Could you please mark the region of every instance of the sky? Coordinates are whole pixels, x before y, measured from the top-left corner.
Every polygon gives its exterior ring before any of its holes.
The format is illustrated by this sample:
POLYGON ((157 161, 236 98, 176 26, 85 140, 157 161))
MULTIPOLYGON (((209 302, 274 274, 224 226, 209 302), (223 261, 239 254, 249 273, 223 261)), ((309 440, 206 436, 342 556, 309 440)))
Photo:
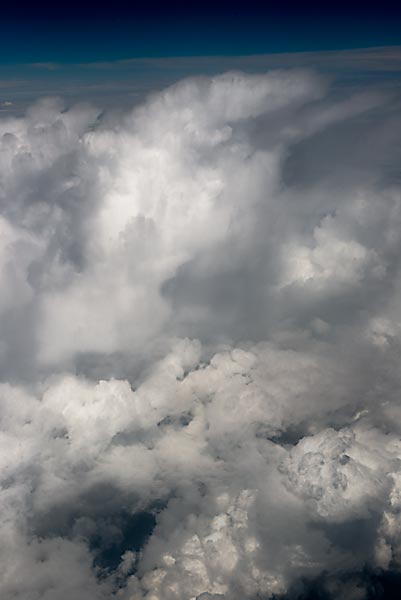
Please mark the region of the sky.
POLYGON ((165 2, 144 4, 117 2, 109 3, 49 2, 9 4, 3 7, 0 25, 0 64, 48 62, 76 63, 140 57, 259 54, 294 51, 329 50, 396 45, 401 42, 401 10, 393 3, 388 2, 355 4, 342 2, 328 3, 317 7, 315 3, 296 2, 234 2, 165 2))
POLYGON ((0 253, 0 598, 10 600, 398 600, 401 583, 401 353, 401 47, 397 12, 382 4, 373 8, 330 7, 324 12, 302 7, 223 3, 213 10, 210 4, 148 6, 44 4, 4 8, 0 27, 0 253))

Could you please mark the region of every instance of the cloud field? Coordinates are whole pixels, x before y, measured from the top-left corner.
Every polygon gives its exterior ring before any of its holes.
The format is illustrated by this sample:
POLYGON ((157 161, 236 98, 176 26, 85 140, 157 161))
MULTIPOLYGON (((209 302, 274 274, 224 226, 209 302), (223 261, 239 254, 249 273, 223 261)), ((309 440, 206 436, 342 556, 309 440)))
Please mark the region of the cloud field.
POLYGON ((401 564, 401 404, 400 392, 401 294, 400 94, 397 88, 385 94, 359 87, 343 89, 309 70, 281 70, 253 76, 235 72, 184 80, 151 96, 134 110, 104 113, 85 103, 65 109, 60 98, 42 98, 21 116, 0 119, 0 569, 0 597, 5 600, 203 600, 307 599, 311 585, 320 599, 359 600, 384 597, 386 576, 396 577, 401 564))

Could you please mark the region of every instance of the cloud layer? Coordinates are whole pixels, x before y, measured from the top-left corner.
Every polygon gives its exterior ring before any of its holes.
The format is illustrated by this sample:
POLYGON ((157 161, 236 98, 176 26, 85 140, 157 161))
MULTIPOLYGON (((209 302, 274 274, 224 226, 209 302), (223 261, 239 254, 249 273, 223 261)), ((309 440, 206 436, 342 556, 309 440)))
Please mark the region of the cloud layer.
POLYGON ((23 117, 0 119, 0 371, 1 597, 7 600, 102 600, 184 600, 278 598, 305 598, 309 582, 319 581, 321 597, 359 600, 381 596, 374 586, 386 573, 397 573, 401 558, 401 508, 400 296, 401 198, 397 167, 400 157, 399 95, 359 89, 345 93, 310 71, 275 71, 257 76, 233 72, 214 77, 188 79, 151 96, 132 112, 103 114, 84 103, 65 110, 60 99, 40 99, 23 117))

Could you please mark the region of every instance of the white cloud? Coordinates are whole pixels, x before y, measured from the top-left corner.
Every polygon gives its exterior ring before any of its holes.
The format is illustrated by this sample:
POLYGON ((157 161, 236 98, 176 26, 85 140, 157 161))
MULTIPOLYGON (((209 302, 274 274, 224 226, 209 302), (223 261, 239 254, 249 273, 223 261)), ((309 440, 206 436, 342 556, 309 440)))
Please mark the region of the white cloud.
POLYGON ((364 598, 364 568, 387 569, 400 563, 401 542, 400 507, 399 276, 401 201, 397 180, 385 181, 382 162, 359 147, 346 166, 330 162, 332 147, 347 147, 364 118, 386 136, 388 99, 359 93, 340 102, 313 73, 288 71, 253 76, 236 73, 184 81, 150 97, 145 104, 124 115, 103 115, 85 104, 65 110, 60 100, 44 99, 22 117, 0 120, 0 333, 0 440, 1 566, 0 591, 5 600, 62 600, 66 598, 141 600, 239 599, 296 593, 301 581, 328 573, 327 597, 364 598))

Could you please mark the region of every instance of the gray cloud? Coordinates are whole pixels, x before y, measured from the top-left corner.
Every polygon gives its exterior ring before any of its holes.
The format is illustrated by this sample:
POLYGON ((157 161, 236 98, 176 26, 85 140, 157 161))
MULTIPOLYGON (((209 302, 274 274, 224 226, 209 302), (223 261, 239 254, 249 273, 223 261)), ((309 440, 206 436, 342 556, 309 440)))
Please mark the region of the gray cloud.
POLYGON ((401 201, 398 171, 400 155, 397 85, 390 92, 331 88, 326 78, 308 70, 283 70, 260 74, 229 73, 185 80, 151 96, 133 110, 109 114, 82 103, 67 109, 59 99, 42 98, 22 116, 0 119, 0 332, 0 500, 2 508, 0 590, 4 600, 68 599, 181 600, 280 598, 323 598, 368 599, 394 587, 401 559, 401 503, 399 274, 401 201))

